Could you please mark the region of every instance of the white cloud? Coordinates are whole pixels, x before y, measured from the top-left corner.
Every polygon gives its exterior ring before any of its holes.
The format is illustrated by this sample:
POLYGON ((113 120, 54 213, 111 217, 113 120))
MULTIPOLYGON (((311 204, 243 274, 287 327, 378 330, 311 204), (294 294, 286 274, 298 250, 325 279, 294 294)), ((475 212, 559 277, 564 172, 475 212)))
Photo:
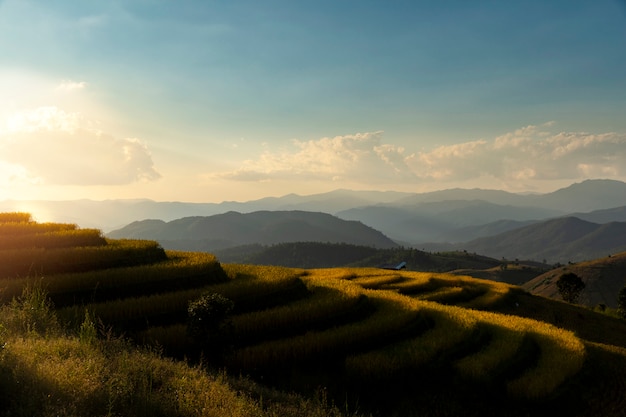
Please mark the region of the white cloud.
POLYGON ((549 123, 541 126, 529 126, 498 137, 491 141, 485 140, 442 146, 431 151, 415 153, 406 159, 413 172, 420 178, 456 181, 488 176, 507 181, 573 179, 598 176, 626 176, 626 135, 615 133, 594 134, 582 132, 563 132, 555 134, 545 130, 553 125, 549 123))
POLYGON ((294 140, 292 149, 275 152, 269 151, 264 151, 257 160, 248 160, 243 162, 240 168, 234 171, 212 174, 212 178, 217 178, 241 181, 260 181, 297 179, 302 180, 332 180, 330 181, 368 179, 378 182, 407 172, 401 157, 403 150, 389 145, 381 145, 382 132, 369 132, 349 135, 330 137, 307 141, 294 140))
POLYGON ((145 143, 133 138, 119 139, 92 128, 91 123, 83 120, 79 114, 66 112, 56 107, 42 107, 27 112, 15 113, 7 119, 4 129, 0 129, 0 162, 6 172, 10 169, 16 180, 41 183, 48 185, 100 185, 127 184, 138 181, 149 181, 159 179, 160 175, 154 168, 150 152, 145 143))
POLYGON ((55 88, 58 90, 65 91, 69 91, 81 90, 85 88, 86 88, 87 84, 85 81, 75 82, 77 81, 68 80, 64 80, 55 88))
POLYGON ((539 125, 530 125, 488 140, 482 139, 441 146, 422 151, 409 150, 404 147, 382 142, 383 132, 360 133, 308 141, 294 140, 292 148, 279 151, 265 151, 257 159, 244 161, 236 171, 212 174, 212 178, 218 178, 237 181, 307 180, 343 181, 365 185, 386 183, 398 186, 434 182, 455 184, 473 181, 491 179, 514 188, 533 181, 564 180, 591 178, 626 178, 626 134, 614 133, 552 132, 554 121, 539 125))

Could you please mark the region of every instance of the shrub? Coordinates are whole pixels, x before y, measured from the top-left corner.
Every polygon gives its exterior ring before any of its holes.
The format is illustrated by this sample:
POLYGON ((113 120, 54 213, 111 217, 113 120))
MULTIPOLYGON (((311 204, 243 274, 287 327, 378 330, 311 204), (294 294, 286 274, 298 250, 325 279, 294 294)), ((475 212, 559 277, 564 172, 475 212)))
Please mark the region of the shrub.
POLYGON ((78 336, 81 343, 90 344, 94 344, 97 340, 98 333, 96 327, 95 323, 90 313, 86 308, 85 312, 85 316, 84 320, 79 329, 78 336))
POLYGON ((214 362, 219 362, 230 347, 232 338, 232 324, 230 320, 230 316, 234 308, 234 302, 218 293, 205 293, 197 300, 189 302, 188 313, 188 333, 200 346, 209 356, 209 361, 214 362))

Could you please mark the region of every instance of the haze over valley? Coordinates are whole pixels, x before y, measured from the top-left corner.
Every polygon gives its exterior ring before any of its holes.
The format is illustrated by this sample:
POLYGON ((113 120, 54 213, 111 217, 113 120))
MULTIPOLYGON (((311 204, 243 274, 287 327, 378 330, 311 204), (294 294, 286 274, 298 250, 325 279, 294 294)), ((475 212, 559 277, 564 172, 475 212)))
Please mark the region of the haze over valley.
POLYGON ((382 247, 389 244, 374 240, 358 240, 359 232, 354 229, 339 239, 321 231, 322 224, 332 230, 332 221, 355 221, 380 233, 395 244, 433 251, 450 250, 466 250, 497 258, 547 260, 551 263, 586 260, 626 249, 625 244, 620 238, 626 217, 626 183, 612 180, 588 180, 547 194, 517 194, 494 190, 454 189, 428 193, 376 192, 340 190, 316 195, 302 196, 293 194, 244 202, 205 203, 157 202, 148 200, 72 201, 0 201, 0 210, 13 212, 27 206, 35 213, 45 213, 48 221, 62 221, 100 228, 114 237, 158 239, 167 247, 174 240, 188 240, 187 246, 178 243, 176 248, 214 250, 251 243, 268 244, 298 241, 340 242, 382 247), (289 222, 290 212, 309 212, 309 220, 321 213, 332 215, 336 220, 317 221, 304 228, 304 223, 272 232, 265 226, 259 226, 258 233, 244 227, 245 222, 254 221, 250 214, 263 211, 273 212, 274 222, 289 222), (201 226, 198 219, 184 218, 210 217, 215 227, 201 226), (194 245, 193 240, 204 240, 203 246, 194 245))

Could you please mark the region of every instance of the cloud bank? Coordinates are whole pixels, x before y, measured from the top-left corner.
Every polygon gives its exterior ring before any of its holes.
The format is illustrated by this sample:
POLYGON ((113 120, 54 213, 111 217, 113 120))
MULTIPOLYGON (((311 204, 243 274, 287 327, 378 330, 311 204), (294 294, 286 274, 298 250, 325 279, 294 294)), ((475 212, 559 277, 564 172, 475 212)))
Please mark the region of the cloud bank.
POLYGON ((345 181, 367 185, 401 183, 405 184, 430 182, 451 183, 490 178, 509 184, 525 184, 532 181, 553 180, 572 180, 591 177, 616 178, 626 178, 626 135, 617 133, 553 132, 553 121, 538 126, 530 125, 491 139, 483 139, 439 146, 428 150, 414 150, 383 142, 383 132, 361 133, 307 141, 294 140, 291 148, 277 152, 265 151, 257 159, 244 161, 238 170, 214 174, 213 177, 235 181, 308 180, 345 181))
POLYGON ((417 177, 429 179, 458 180, 488 176, 508 181, 539 180, 562 180, 592 177, 622 177, 626 175, 626 135, 614 133, 561 132, 556 134, 548 130, 553 124, 549 123, 539 126, 529 126, 498 137, 490 141, 482 140, 438 147, 430 151, 413 153, 404 160, 417 177))
POLYGON ((219 178, 241 181, 264 181, 274 179, 326 180, 336 181, 369 176, 374 171, 378 173, 380 179, 390 178, 397 175, 395 163, 398 153, 396 149, 390 150, 387 145, 381 145, 382 132, 370 132, 351 135, 338 136, 330 138, 326 137, 318 140, 304 141, 294 140, 292 149, 276 152, 266 151, 256 160, 245 161, 240 168, 234 171, 215 174, 219 178))
POLYGON ((151 155, 145 143, 135 138, 119 139, 95 129, 92 123, 82 119, 79 114, 66 112, 56 107, 41 107, 33 110, 14 114, 6 120, 5 125, 0 131, 0 171, 13 180, 52 185, 115 185, 128 184, 139 181, 152 181, 160 178, 160 174, 155 170, 151 155))

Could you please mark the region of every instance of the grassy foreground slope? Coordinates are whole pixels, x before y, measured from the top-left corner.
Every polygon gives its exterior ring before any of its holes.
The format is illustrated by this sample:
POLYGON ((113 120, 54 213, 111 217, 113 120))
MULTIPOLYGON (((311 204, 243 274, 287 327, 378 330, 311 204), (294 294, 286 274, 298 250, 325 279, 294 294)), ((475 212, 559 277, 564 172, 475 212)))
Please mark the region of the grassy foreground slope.
MULTIPOLYGON (((164 251, 161 258, 148 259, 140 253, 154 251, 147 242, 106 240, 100 251, 111 245, 134 249, 140 261, 78 271, 73 263, 87 264, 81 247, 50 275, 0 277, 6 345, 0 358, 1 375, 7 415, 46 415, 341 415, 319 397, 366 415, 385 416, 499 415, 516 416, 621 416, 626 408, 626 322, 585 309, 530 295, 517 286, 449 274, 358 268, 305 269, 220 263, 210 254, 164 251), (213 357, 187 333, 187 304, 208 292, 221 294, 234 302, 228 355, 213 357), (113 336, 121 331, 139 344, 158 345, 168 357, 194 359, 226 370, 212 374, 136 347, 113 336), (288 400, 250 381, 301 394, 288 400), (20 296, 20 290, 46 288, 50 298, 20 296), (232 375, 249 375, 251 380, 232 379, 232 375), (57 304, 53 315, 50 300, 57 304)), ((23 260, 25 251, 38 252, 24 248, 13 254, 23 260)))
POLYGON ((126 339, 116 336, 111 329, 86 311, 85 299, 115 299, 126 293, 136 296, 139 285, 147 293, 162 293, 222 280, 226 277, 213 256, 164 252, 155 242, 104 240, 99 232, 82 232, 75 225, 37 224, 25 213, 0 213, 0 258, 3 262, 0 274, 0 416, 229 416, 236 417, 342 416, 337 408, 327 404, 321 396, 310 399, 269 389, 246 379, 231 377, 222 372, 208 372, 201 368, 167 358, 155 349, 138 347, 126 339), (65 305, 79 302, 83 310, 83 319, 77 327, 68 327, 58 316, 51 298, 65 305), (9 244, 17 236, 18 249, 9 244))

